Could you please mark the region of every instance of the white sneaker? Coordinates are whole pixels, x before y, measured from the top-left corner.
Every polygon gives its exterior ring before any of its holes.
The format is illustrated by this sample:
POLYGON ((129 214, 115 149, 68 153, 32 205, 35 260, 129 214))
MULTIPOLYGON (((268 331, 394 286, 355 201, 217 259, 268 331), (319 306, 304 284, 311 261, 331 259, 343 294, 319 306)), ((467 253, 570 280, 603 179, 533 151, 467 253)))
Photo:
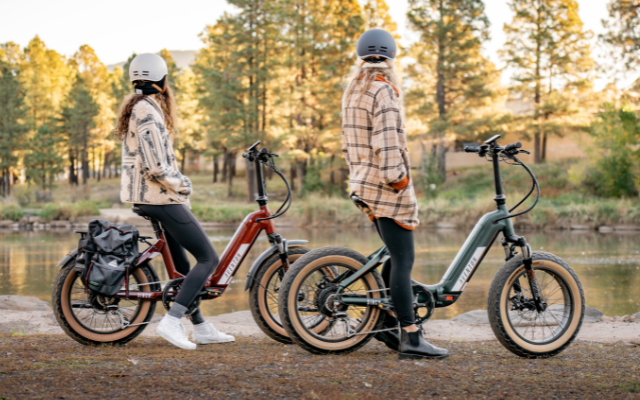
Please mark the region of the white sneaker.
POLYGON ((194 343, 201 344, 222 343, 235 341, 235 337, 218 331, 214 328, 212 324, 208 322, 203 323, 198 325, 194 325, 193 336, 194 343))
POLYGON ((166 314, 161 320, 155 330, 156 334, 178 347, 189 350, 195 350, 197 346, 188 339, 184 326, 182 324, 180 319, 166 314))

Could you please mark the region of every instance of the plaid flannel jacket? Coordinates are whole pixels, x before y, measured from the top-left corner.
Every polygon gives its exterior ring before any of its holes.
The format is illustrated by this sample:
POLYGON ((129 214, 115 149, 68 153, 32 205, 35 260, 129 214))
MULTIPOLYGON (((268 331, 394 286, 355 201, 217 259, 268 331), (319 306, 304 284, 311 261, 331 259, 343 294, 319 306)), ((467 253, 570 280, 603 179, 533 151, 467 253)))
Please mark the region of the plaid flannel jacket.
POLYGON ((403 123, 394 89, 388 82, 378 80, 373 82, 358 104, 358 94, 348 95, 342 106, 342 152, 349 167, 350 173, 349 185, 351 193, 360 197, 370 208, 374 218, 386 217, 393 219, 402 226, 408 229, 413 229, 419 225, 417 202, 410 174, 410 163, 406 146, 406 137, 403 127, 403 123))
POLYGON ((129 124, 129 132, 124 136, 122 150, 121 201, 127 203, 139 203, 159 205, 170 204, 185 204, 189 206, 188 198, 192 191, 192 186, 190 180, 179 172, 176 160, 169 135, 164 124, 164 118, 160 107, 151 97, 134 104, 129 124))

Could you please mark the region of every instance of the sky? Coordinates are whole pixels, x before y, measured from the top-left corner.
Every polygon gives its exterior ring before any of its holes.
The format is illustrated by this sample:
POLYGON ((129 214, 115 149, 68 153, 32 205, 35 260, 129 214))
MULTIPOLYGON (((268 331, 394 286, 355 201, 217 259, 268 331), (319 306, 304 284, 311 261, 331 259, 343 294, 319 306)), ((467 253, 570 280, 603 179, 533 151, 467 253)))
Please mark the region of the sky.
MULTIPOLYGON (((87 44, 95 50, 99 58, 107 65, 125 61, 131 53, 156 52, 164 48, 171 50, 198 50, 202 45, 199 35, 206 26, 213 24, 225 11, 233 12, 235 8, 223 0, 154 0, 146 2, 127 0, 98 1, 93 0, 0 0, 1 19, 0 28, 0 43, 12 41, 24 47, 35 35, 39 35, 46 45, 69 57, 82 45, 87 44)), ((502 29, 504 24, 510 21, 512 14, 505 0, 485 0, 485 11, 491 23, 491 41, 485 45, 484 53, 499 67, 503 66, 496 53, 503 45, 505 38, 502 29)), ((579 0, 580 14, 586 29, 592 30, 596 36, 602 32, 601 19, 607 16, 606 0, 579 0)), ((414 35, 408 30, 406 15, 408 0, 387 0, 392 17, 398 25, 403 44, 409 43, 414 35)), ((503 74, 503 82, 507 84, 509 77, 503 74)))

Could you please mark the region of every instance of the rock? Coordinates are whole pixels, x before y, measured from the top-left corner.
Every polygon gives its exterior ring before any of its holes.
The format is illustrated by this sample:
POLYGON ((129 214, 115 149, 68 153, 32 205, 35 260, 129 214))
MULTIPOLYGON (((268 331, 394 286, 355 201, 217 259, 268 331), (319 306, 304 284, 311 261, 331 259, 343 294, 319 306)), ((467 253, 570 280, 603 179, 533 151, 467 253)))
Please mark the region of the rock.
POLYGON ((600 226, 598 229, 599 232, 604 233, 610 233, 614 231, 615 230, 611 227, 607 226, 600 226))
POLYGON ((459 226, 455 223, 449 222, 438 222, 436 225, 437 229, 455 229, 459 226))
POLYGON ((640 231, 640 225, 617 225, 613 227, 615 231, 640 231))
POLYGON ((72 226, 71 225, 70 221, 66 220, 54 220, 49 223, 52 228, 69 228, 72 226))
POLYGON ((595 308, 587 306, 585 306, 585 309, 583 322, 590 323, 596 322, 600 322, 601 321, 603 316, 603 312, 595 308))
POLYGON ((0 227, 7 228, 11 228, 14 223, 14 221, 10 220, 0 220, 0 227))
POLYGON ((609 316, 604 316, 604 314, 601 318, 600 322, 613 322, 614 320, 614 318, 609 316))
POLYGON ((103 216, 99 215, 95 215, 93 216, 82 216, 76 217, 73 221, 75 225, 75 223, 82 224, 88 224, 91 220, 98 219, 105 219, 103 216))
POLYGON ((459 315, 451 319, 453 321, 470 324, 489 324, 488 315, 486 310, 474 310, 459 315))
POLYGON ((5 295, 0 295, 0 310, 25 311, 51 311, 51 306, 46 302, 35 297, 29 296, 5 295))
POLYGON ((594 228, 590 225, 571 224, 570 229, 573 230, 590 230, 594 228))
POLYGON ((640 312, 636 312, 638 313, 633 314, 630 316, 633 321, 636 322, 640 322, 640 312))
POLYGON ((619 341, 615 343, 615 345, 619 345, 629 347, 633 347, 637 346, 637 344, 631 343, 628 342, 623 340, 619 340, 619 341))
POLYGON ((27 216, 24 216, 18 221, 19 225, 28 225, 41 222, 41 218, 37 216, 29 215, 25 215, 27 216))

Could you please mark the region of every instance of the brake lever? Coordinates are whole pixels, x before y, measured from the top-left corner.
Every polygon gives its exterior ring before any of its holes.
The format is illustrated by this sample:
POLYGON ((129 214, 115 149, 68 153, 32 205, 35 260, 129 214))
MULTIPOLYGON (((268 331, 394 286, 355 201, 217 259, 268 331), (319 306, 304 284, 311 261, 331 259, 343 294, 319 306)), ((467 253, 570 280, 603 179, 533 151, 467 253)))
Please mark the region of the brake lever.
POLYGON ((521 153, 527 154, 530 155, 531 153, 529 151, 525 150, 520 150, 519 149, 518 154, 521 153))

